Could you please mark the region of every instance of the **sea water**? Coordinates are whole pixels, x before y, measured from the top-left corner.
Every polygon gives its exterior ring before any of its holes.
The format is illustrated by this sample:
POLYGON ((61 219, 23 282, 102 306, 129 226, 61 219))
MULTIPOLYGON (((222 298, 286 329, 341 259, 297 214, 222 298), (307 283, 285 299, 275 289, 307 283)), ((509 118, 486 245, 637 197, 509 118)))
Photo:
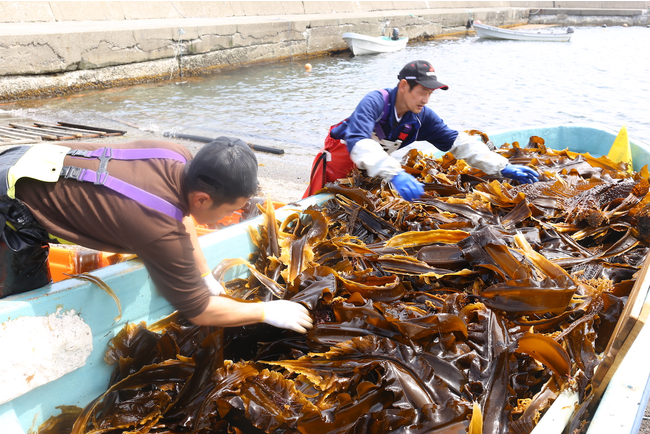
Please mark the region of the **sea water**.
POLYGON ((422 59, 432 63, 440 81, 450 86, 448 91, 435 90, 428 105, 451 127, 459 130, 476 129, 487 132, 501 129, 554 124, 584 124, 618 130, 626 124, 630 137, 650 143, 650 59, 648 55, 649 27, 577 27, 570 42, 510 41, 483 40, 474 35, 412 43, 400 52, 353 57, 350 52, 321 58, 244 67, 208 76, 176 79, 166 82, 82 93, 54 99, 27 101, 2 106, 0 110, 11 111, 40 120, 73 122, 120 128, 120 123, 160 132, 173 132, 213 137, 221 135, 237 136, 249 142, 286 149, 287 155, 312 156, 321 146, 329 127, 350 115, 362 97, 371 90, 396 86, 398 72, 409 60, 422 59), (313 66, 308 73, 303 66, 308 62, 313 66))

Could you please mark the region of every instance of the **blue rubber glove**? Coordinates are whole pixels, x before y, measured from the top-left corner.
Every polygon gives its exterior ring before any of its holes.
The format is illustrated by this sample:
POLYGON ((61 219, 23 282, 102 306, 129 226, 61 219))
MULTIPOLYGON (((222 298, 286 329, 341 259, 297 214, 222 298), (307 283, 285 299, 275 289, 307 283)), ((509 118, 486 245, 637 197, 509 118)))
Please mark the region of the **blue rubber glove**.
POLYGON ((403 199, 411 201, 420 197, 424 194, 424 188, 422 184, 415 179, 415 178, 404 171, 402 171, 393 177, 391 181, 394 187, 403 199))
POLYGON ((518 165, 514 165, 508 164, 501 172, 502 176, 515 180, 521 183, 533 183, 538 181, 539 174, 534 170, 526 166, 518 165))

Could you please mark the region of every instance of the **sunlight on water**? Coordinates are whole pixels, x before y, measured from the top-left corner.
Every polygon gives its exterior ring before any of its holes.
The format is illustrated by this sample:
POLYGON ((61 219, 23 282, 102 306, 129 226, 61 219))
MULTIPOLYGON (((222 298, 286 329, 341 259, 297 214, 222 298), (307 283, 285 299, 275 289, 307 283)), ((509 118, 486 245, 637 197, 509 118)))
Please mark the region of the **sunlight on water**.
POLYGON ((529 41, 489 41, 470 36, 452 40, 441 40, 411 44, 403 51, 388 54, 354 57, 349 54, 309 60, 313 70, 306 73, 303 67, 305 61, 246 67, 207 77, 184 78, 182 83, 169 82, 92 92, 65 98, 24 102, 2 106, 4 110, 21 109, 32 118, 48 120, 73 120, 97 125, 108 119, 120 120, 157 131, 190 132, 212 136, 223 134, 256 139, 258 143, 287 143, 310 152, 321 146, 328 127, 348 116, 362 97, 370 90, 396 85, 398 72, 406 62, 416 59, 429 60, 435 67, 439 80, 451 87, 448 91, 435 91, 429 104, 452 128, 490 131, 541 124, 582 123, 618 130, 625 123, 631 137, 650 142, 650 60, 646 52, 650 29, 639 27, 578 27, 570 43, 556 43, 529 41))

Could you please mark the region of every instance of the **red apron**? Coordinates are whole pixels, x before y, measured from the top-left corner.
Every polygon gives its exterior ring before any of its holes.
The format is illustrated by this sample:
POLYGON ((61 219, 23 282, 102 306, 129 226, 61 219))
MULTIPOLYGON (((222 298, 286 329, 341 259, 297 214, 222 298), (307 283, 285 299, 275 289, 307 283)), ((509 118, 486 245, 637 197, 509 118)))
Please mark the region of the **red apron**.
MULTIPOLYGON (((328 182, 332 182, 338 179, 346 177, 350 171, 354 166, 346 146, 341 140, 332 138, 329 132, 324 142, 324 147, 317 155, 312 165, 309 185, 302 199, 314 194, 328 182)), ((331 126, 330 131, 341 123, 331 126)))

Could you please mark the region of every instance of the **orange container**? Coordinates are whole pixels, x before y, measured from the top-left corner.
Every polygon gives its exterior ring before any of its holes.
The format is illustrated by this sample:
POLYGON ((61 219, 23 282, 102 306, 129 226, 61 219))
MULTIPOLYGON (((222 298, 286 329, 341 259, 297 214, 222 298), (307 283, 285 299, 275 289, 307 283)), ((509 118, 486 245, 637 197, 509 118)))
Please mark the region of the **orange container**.
POLYGON ((48 263, 53 281, 56 282, 70 278, 63 273, 72 274, 79 274, 108 266, 136 257, 136 255, 120 254, 109 252, 102 252, 76 245, 68 245, 50 244, 48 260, 48 263))
POLYGON ((56 282, 70 278, 62 273, 75 274, 90 271, 103 267, 102 260, 102 252, 84 248, 76 245, 50 245, 49 256, 48 258, 50 270, 53 281, 56 282))

